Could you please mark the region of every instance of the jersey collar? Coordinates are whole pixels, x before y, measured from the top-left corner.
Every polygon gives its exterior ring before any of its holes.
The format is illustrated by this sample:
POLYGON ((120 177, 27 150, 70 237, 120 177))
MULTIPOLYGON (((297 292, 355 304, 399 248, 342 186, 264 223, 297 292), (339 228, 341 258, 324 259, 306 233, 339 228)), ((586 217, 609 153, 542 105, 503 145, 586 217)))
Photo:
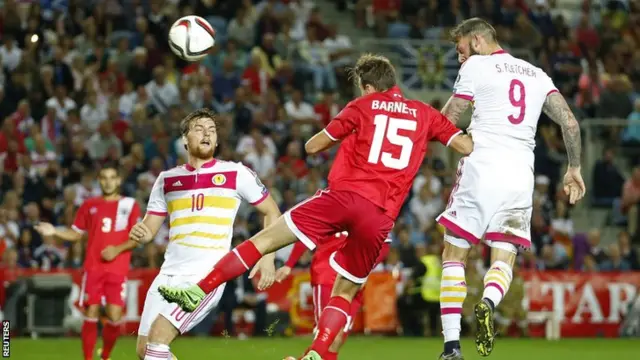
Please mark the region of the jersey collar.
POLYGON ((490 54, 491 55, 506 54, 508 53, 505 50, 501 49, 499 50, 498 50, 490 54))
POLYGON ((387 92, 393 95, 403 96, 402 95, 402 93, 399 87, 396 85, 387 90, 387 92))
MULTIPOLYGON (((203 168, 210 168, 214 166, 216 162, 216 159, 212 159, 211 161, 205 163, 200 167, 203 168)), ((186 165, 185 163, 185 168, 189 171, 194 171, 197 169, 191 165, 187 163, 186 165)))

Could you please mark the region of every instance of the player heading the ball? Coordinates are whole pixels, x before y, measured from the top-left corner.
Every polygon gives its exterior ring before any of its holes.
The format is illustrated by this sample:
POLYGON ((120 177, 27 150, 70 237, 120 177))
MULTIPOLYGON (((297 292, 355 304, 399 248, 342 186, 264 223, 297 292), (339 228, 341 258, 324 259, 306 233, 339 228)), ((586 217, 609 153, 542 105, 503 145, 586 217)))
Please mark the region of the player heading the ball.
POLYGON ((307 153, 314 154, 327 150, 338 142, 342 142, 330 171, 327 189, 319 190, 315 195, 295 206, 273 224, 236 248, 217 263, 211 273, 196 285, 187 288, 172 286, 160 286, 159 291, 167 301, 179 303, 185 311, 193 311, 211 293, 222 284, 244 273, 263 256, 299 240, 312 250, 316 247, 316 243, 328 238, 337 232, 348 231, 349 237, 344 246, 331 257, 331 265, 338 274, 332 295, 318 321, 319 332, 304 359, 319 359, 326 357, 335 338, 347 324, 352 301, 373 267, 411 187, 413 180, 423 161, 429 141, 436 140, 466 155, 473 150, 473 141, 440 113, 425 103, 405 98, 396 84, 396 72, 389 60, 381 55, 364 54, 359 58, 353 69, 353 77, 363 95, 352 101, 321 131, 312 137, 305 145, 307 153))

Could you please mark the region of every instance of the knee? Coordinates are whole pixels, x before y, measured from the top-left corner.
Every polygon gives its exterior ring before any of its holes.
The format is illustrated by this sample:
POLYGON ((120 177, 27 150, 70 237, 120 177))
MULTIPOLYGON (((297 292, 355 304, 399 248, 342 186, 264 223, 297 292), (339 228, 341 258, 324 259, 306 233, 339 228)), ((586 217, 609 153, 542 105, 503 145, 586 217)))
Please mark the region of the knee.
POLYGON ((344 341, 344 332, 341 331, 336 337, 331 345, 329 349, 330 352, 337 353, 342 345, 344 341))
POLYGON ((465 262, 469 251, 472 245, 467 241, 463 239, 447 233, 444 237, 444 248, 442 256, 442 260, 445 261, 465 262))

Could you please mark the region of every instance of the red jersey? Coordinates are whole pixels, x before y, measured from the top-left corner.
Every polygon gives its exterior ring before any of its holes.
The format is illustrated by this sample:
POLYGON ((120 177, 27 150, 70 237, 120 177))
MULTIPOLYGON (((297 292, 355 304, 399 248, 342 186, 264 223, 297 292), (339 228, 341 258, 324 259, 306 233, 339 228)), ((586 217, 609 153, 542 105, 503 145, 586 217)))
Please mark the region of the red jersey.
POLYGON ((110 245, 118 245, 127 241, 129 232, 139 219, 141 213, 140 208, 135 199, 128 197, 122 197, 118 200, 107 201, 102 197, 96 197, 85 200, 78 210, 72 228, 80 232, 88 232, 88 236, 84 266, 85 271, 96 270, 119 274, 127 274, 130 266, 131 252, 122 253, 111 262, 105 262, 102 258, 101 253, 104 248, 110 245))
MULTIPOLYGON (((310 269, 311 277, 311 285, 333 285, 337 276, 337 272, 331 267, 330 262, 331 255, 342 247, 346 242, 348 236, 346 232, 341 232, 329 237, 318 243, 313 256, 310 269)), ((289 267, 293 268, 301 256, 307 249, 302 242, 297 241, 285 265, 289 267)), ((376 266, 385 259, 389 251, 389 246, 392 240, 388 239, 384 243, 376 262, 376 266)))
POLYGON ((352 101, 333 119, 325 129, 326 134, 334 141, 343 140, 329 174, 329 189, 348 191, 357 193, 385 210, 388 216, 395 220, 412 185, 413 180, 423 161, 429 141, 436 140, 446 145, 457 135, 462 132, 437 110, 422 102, 404 98, 397 86, 386 91, 369 94, 352 101))

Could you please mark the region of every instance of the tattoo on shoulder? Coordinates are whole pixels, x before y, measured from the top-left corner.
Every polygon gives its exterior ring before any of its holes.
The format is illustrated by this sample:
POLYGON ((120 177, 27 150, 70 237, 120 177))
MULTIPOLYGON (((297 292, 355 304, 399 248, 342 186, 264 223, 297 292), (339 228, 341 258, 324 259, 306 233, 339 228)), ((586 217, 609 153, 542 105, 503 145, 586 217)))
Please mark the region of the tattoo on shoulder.
POLYGON ((448 118, 453 124, 457 124, 460 118, 468 108, 471 103, 470 101, 452 96, 447 102, 443 108, 441 112, 444 116, 448 118))
POLYGON ((581 138, 580 127, 572 111, 563 96, 558 93, 552 93, 546 97, 543 107, 543 112, 553 121, 561 127, 563 137, 568 156, 569 166, 574 167, 580 166, 581 146, 581 138))

